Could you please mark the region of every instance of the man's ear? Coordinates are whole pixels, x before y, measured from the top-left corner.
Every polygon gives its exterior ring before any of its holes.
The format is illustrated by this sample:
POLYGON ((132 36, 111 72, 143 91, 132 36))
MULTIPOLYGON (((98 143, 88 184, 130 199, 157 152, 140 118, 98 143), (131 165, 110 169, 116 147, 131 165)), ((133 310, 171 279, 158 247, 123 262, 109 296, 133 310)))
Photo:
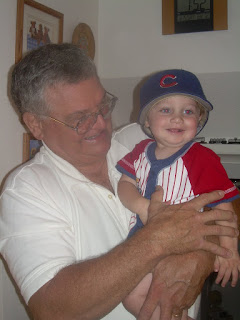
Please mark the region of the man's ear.
POLYGON ((37 140, 42 140, 43 138, 42 121, 40 118, 33 114, 28 112, 25 112, 22 117, 24 122, 30 131, 37 140))

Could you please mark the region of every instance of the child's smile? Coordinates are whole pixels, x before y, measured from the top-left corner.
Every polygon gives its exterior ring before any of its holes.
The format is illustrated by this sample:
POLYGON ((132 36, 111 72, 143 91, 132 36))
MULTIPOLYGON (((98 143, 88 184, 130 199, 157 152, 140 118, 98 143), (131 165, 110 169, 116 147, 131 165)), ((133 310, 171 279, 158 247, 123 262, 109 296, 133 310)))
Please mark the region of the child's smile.
POLYGON ((157 143, 159 150, 161 150, 161 154, 163 155, 163 152, 169 156, 177 151, 184 145, 195 137, 200 119, 200 111, 198 105, 196 101, 186 96, 180 95, 175 95, 177 96, 172 96, 165 99, 161 100, 151 108, 148 114, 148 117, 145 123, 146 127, 149 127, 157 143))

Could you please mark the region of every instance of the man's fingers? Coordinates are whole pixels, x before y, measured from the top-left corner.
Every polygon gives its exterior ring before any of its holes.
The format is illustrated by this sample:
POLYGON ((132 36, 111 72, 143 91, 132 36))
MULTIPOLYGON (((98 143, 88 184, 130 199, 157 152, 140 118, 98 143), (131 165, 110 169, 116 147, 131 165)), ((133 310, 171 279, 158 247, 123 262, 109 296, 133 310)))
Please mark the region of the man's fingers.
POLYGON ((204 236, 226 236, 235 238, 236 237, 240 234, 239 233, 238 229, 228 226, 212 225, 208 225, 207 227, 206 225, 204 232, 204 236))
POLYGON ((156 308, 157 304, 157 300, 156 302, 148 299, 146 299, 141 309, 137 319, 140 320, 146 320, 150 319, 153 313, 156 308))
POLYGON ((178 204, 170 206, 161 202, 163 194, 163 189, 158 186, 152 195, 149 207, 149 224, 154 225, 152 234, 154 234, 153 239, 155 239, 154 243, 161 242, 162 255, 178 254, 192 251, 200 249, 208 251, 214 254, 228 259, 232 253, 227 249, 204 239, 208 236, 220 236, 237 237, 239 233, 237 229, 229 226, 223 226, 219 224, 215 224, 215 221, 235 221, 235 214, 231 211, 216 209, 202 213, 200 213, 196 210, 203 207, 208 203, 219 200, 225 193, 221 191, 216 191, 206 194, 201 195, 193 200, 183 204, 178 204), (172 237, 168 237, 170 233, 172 237))
POLYGON ((189 205, 195 209, 199 210, 205 206, 210 203, 215 202, 218 200, 219 200, 224 197, 224 191, 212 191, 214 192, 206 193, 205 193, 194 199, 190 201, 189 200, 189 205))
POLYGON ((232 257, 232 253, 231 250, 229 250, 218 245, 214 243, 204 240, 203 245, 202 243, 201 249, 204 250, 208 251, 216 255, 220 256, 224 258, 230 258, 232 257))
POLYGON ((154 294, 153 285, 153 284, 151 285, 144 303, 141 309, 137 319, 140 320, 146 320, 150 319, 154 311, 158 305, 159 296, 156 294, 154 294))
POLYGON ((160 319, 169 320, 173 319, 172 318, 172 305, 169 303, 165 301, 164 302, 166 303, 161 303, 160 301, 160 319))
POLYGON ((203 215, 202 213, 202 218, 204 222, 205 223, 213 221, 223 221, 236 222, 237 220, 237 216, 234 212, 227 210, 214 209, 214 210, 209 211, 205 211, 203 215))

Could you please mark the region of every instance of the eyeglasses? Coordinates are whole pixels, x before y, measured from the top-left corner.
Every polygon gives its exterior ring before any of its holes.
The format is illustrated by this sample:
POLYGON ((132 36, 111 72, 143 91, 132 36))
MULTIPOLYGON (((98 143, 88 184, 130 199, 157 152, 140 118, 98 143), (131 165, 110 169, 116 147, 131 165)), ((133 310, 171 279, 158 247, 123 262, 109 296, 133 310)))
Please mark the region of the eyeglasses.
POLYGON ((102 102, 100 106, 99 111, 95 113, 91 113, 83 115, 78 121, 76 125, 77 126, 72 126, 51 116, 46 116, 46 117, 71 129, 77 132, 77 134, 81 135, 85 133, 91 129, 96 122, 99 115, 100 115, 105 119, 109 118, 115 106, 118 99, 117 97, 113 95, 108 92, 106 92, 106 94, 104 98, 104 102, 102 102))

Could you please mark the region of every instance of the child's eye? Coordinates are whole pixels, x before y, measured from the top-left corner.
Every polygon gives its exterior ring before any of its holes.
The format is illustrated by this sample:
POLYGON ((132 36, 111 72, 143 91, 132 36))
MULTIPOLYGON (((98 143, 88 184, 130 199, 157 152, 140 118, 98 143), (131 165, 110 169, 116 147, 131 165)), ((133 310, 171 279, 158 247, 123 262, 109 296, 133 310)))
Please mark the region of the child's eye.
POLYGON ((186 110, 184 110, 184 114, 191 115, 193 114, 193 111, 188 109, 186 110))
POLYGON ((170 113, 170 109, 168 108, 163 108, 159 110, 161 113, 170 113))

